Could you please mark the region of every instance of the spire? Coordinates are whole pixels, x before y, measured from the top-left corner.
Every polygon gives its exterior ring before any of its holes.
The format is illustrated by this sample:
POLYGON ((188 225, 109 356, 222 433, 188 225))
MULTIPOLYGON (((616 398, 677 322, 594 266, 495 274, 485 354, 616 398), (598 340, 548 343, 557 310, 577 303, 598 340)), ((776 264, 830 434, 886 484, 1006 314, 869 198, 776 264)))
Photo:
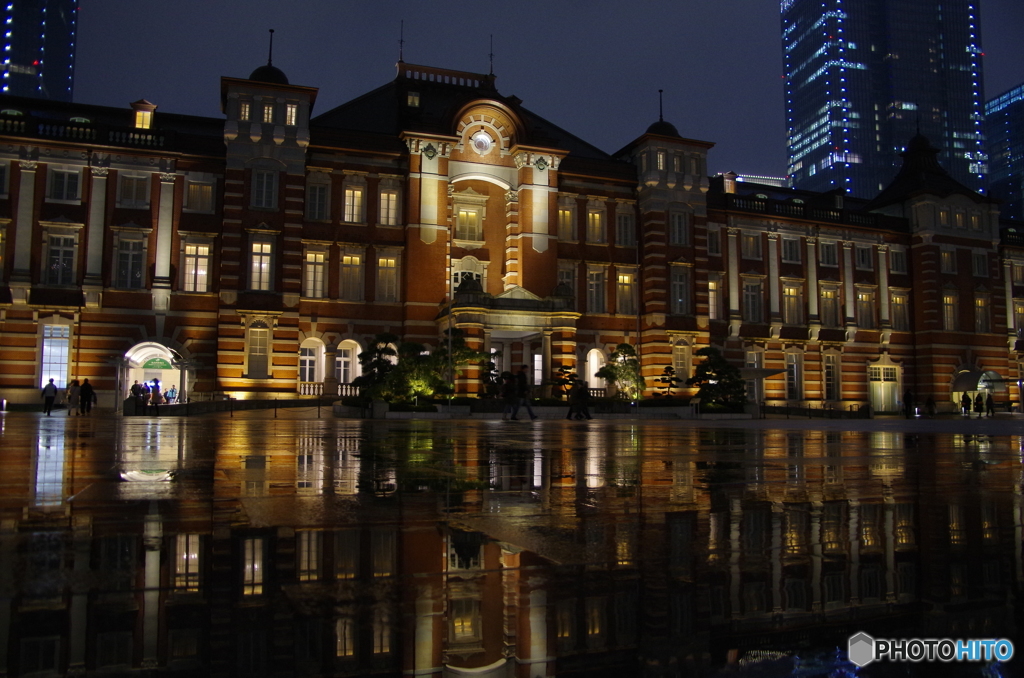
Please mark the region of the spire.
POLYGON ((490 34, 490 41, 489 64, 489 75, 494 75, 493 70, 493 60, 494 56, 493 51, 493 34, 490 34))
POLYGON ((404 18, 400 23, 399 55, 398 63, 404 63, 404 18))
POLYGON ((659 97, 659 122, 663 122, 663 89, 658 89, 659 97))
POLYGON ((272 66, 273 39, 274 29, 269 29, 270 36, 269 41, 268 66, 272 66))

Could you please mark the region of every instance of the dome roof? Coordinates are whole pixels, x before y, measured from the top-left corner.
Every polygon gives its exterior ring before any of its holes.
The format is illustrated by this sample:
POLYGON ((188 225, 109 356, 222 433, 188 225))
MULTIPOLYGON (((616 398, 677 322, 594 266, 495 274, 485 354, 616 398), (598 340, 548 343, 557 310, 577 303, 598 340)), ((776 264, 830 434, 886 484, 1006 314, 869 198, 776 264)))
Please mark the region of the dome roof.
POLYGON ((284 85, 289 85, 288 79, 282 71, 269 63, 255 69, 249 76, 248 80, 273 84, 284 85))
POLYGON ((659 120, 649 126, 646 132, 649 134, 656 134, 664 136, 671 136, 678 137, 680 136, 676 128, 670 123, 663 120, 659 120))

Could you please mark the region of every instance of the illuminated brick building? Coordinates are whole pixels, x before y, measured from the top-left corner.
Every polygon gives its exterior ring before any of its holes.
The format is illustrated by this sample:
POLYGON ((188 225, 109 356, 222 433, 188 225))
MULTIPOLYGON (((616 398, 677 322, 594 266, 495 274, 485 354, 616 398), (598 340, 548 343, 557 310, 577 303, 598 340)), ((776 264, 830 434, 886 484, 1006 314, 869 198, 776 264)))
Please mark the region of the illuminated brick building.
MULTIPOLYGON (((450 320, 503 370, 529 363, 538 384, 568 364, 598 388, 605 386, 594 375, 619 342, 637 346, 649 388, 668 364, 688 377, 696 348, 714 343, 748 373, 751 399, 772 404, 895 411, 905 391, 943 403, 986 387, 1015 398, 1018 369, 1015 339, 1024 311, 1008 313, 1013 296, 1024 291, 1024 254, 1001 243, 996 206, 948 177, 923 137, 912 141, 904 172, 872 202, 707 176, 706 156, 713 144, 684 138, 662 119, 615 155, 598 150, 497 92, 492 76, 399 63, 394 81, 313 118, 317 89, 293 85, 269 63, 245 78, 221 78, 222 119, 178 116, 141 99, 128 110, 6 97, 0 104, 0 233, 4 270, 0 298, 0 399, 37 403, 40 383, 90 377, 109 406, 136 380, 157 378, 195 398, 224 393, 241 397, 340 394, 359 372, 357 356, 378 332, 435 346, 450 320)), ((458 393, 477 394, 481 375, 471 368, 457 382, 458 393)))

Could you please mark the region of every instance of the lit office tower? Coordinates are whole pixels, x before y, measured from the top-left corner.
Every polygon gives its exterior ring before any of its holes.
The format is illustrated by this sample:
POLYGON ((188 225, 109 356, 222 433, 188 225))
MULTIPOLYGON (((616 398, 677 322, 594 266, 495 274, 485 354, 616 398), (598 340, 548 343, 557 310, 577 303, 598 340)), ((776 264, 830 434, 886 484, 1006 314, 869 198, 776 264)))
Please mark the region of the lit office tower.
POLYGON ((985 110, 989 158, 989 192, 991 196, 1003 201, 1001 208, 1002 216, 1024 221, 1024 83, 987 102, 985 110))
POLYGON ((4 19, 3 85, 2 92, 13 95, 36 97, 62 101, 72 101, 73 88, 78 0, 6 0, 2 15, 4 19))
POLYGON ((794 187, 822 191, 841 188, 858 197, 872 197, 893 178, 900 165, 900 152, 918 131, 940 149, 939 162, 957 181, 977 191, 985 187, 986 158, 983 132, 979 0, 782 0, 781 6, 790 176, 794 187))

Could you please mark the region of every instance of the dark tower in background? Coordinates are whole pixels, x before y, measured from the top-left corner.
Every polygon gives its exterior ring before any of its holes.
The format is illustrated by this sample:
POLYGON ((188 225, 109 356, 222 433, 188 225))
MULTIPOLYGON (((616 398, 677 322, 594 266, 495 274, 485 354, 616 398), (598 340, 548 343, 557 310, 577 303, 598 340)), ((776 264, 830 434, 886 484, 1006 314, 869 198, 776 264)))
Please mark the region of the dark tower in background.
POLYGON ((989 191, 991 196, 1002 201, 1001 216, 1024 221, 1024 83, 986 102, 986 136, 988 141, 989 165, 989 191))
POLYGON ((3 9, 4 26, 3 77, 3 92, 11 95, 35 97, 71 102, 73 91, 78 0, 7 0, 3 9))
POLYGON ((983 131, 981 48, 979 0, 782 0, 781 7, 788 136, 789 173, 793 187, 822 192, 841 188, 858 197, 871 197, 888 184, 900 166, 899 156, 908 141, 920 132, 940 149, 939 161, 956 180, 975 191, 984 189, 987 157, 983 131))

